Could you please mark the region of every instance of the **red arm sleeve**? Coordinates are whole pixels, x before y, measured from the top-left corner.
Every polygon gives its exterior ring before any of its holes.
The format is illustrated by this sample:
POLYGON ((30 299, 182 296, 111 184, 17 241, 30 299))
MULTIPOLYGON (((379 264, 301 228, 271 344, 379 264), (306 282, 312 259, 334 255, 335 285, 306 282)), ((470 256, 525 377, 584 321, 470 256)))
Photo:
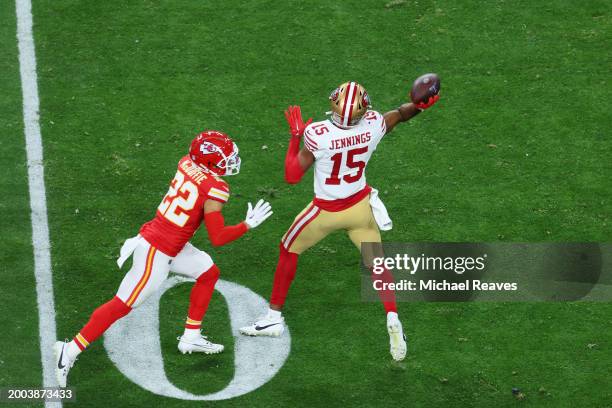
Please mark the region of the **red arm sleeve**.
POLYGON ((301 166, 299 160, 298 155, 300 148, 300 141, 299 137, 291 137, 288 149, 286 154, 285 161, 285 180, 290 184, 295 184, 299 182, 304 174, 304 171, 301 166))
POLYGON ((220 211, 216 211, 208 213, 204 214, 204 219, 208 232, 209 238, 213 246, 221 246, 237 239, 243 235, 249 230, 245 222, 231 226, 224 226, 224 217, 220 211))

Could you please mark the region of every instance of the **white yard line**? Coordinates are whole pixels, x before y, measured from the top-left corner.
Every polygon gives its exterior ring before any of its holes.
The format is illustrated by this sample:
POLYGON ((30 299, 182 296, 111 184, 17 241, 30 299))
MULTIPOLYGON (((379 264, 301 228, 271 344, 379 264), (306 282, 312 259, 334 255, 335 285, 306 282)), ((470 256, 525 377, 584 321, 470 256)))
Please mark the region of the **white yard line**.
MULTIPOLYGON (((20 72, 22 86, 23 104, 23 114, 27 154, 29 192, 30 198, 33 248, 39 323, 39 335, 43 373, 43 387, 55 386, 53 345, 56 340, 56 328, 51 265, 49 233, 44 178, 43 151, 39 121, 39 99, 37 79, 35 51, 32 27, 31 0, 16 0, 17 32, 20 72)), ((61 407, 62 403, 45 403, 46 407, 61 407)))

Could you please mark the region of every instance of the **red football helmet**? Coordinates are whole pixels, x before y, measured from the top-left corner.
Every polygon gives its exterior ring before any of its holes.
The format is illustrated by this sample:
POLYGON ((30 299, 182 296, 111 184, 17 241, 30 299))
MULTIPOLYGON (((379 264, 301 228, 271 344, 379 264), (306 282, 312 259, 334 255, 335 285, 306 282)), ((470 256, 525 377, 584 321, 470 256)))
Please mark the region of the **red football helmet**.
POLYGON ((218 176, 230 175, 234 175, 239 173, 241 161, 237 145, 224 133, 217 131, 209 130, 201 133, 192 141, 189 153, 190 159, 205 171, 218 176))

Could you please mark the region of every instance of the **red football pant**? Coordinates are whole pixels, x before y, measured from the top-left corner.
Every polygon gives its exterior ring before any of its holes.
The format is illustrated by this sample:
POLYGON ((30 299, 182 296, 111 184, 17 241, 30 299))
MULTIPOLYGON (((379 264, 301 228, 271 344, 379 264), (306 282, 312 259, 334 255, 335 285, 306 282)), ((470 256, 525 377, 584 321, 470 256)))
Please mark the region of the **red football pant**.
POLYGON ((276 270, 275 272, 272 292, 270 300, 271 305, 281 308, 284 304, 289 288, 295 276, 297 268, 298 254, 289 252, 281 243, 280 246, 280 252, 276 270))
POLYGON ((220 271, 216 265, 213 265, 210 269, 198 277, 191 291, 190 298, 190 304, 188 312, 188 319, 185 327, 189 329, 199 329, 208 307, 213 293, 215 285, 220 275, 220 271))
POLYGON ((91 343, 95 341, 99 337, 116 321, 128 314, 131 310, 131 308, 121 301, 118 297, 114 297, 114 298, 96 309, 92 314, 88 322, 77 335, 74 339, 79 348, 83 350, 91 343), (79 338, 80 335, 83 339, 79 338))
MULTIPOLYGON (((378 291, 381 300, 383 304, 384 308, 387 313, 392 312, 397 312, 396 299, 394 291, 389 289, 382 289, 378 291)), ((394 282, 394 279, 392 274, 389 270, 385 268, 381 274, 375 274, 372 269, 371 277, 373 281, 379 280, 386 284, 394 282)))

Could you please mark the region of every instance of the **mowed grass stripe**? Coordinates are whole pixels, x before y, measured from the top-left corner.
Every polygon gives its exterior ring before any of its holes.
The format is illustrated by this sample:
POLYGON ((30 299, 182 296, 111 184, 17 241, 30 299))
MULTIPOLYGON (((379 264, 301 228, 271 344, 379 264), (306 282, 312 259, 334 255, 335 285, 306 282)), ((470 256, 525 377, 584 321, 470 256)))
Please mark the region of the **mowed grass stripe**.
MULTIPOLYGON (((0 2, 0 117, 0 198, 0 245, 0 276, 2 301, 0 301, 0 338, 0 387, 39 387, 43 385, 40 352, 33 254, 27 174, 27 160, 25 151, 21 88, 16 32, 17 28, 15 1, 0 2)), ((19 404, 25 407, 34 404, 19 404)))

